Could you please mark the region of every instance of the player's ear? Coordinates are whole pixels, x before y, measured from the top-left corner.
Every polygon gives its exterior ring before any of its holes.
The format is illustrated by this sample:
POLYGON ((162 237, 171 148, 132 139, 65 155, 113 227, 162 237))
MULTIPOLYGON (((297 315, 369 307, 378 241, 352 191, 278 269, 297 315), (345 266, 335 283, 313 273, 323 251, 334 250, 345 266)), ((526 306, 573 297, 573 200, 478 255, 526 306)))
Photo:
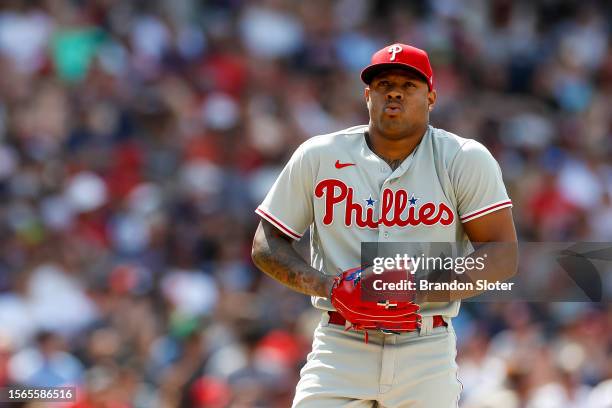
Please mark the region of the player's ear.
POLYGON ((365 88, 364 92, 364 96, 368 110, 370 109, 371 99, 371 95, 369 86, 365 88))
POLYGON ((430 112, 432 111, 435 105, 436 101, 437 95, 435 90, 433 90, 429 92, 427 97, 428 101, 428 107, 430 112))

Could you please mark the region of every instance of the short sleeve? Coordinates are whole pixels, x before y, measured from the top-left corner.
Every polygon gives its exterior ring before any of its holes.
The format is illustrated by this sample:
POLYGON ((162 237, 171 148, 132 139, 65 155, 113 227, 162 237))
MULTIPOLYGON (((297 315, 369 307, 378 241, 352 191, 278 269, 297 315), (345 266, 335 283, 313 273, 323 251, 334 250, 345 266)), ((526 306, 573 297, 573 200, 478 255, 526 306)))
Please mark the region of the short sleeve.
POLYGON ((313 221, 313 181, 315 176, 312 164, 308 156, 306 147, 303 143, 294 153, 278 177, 263 201, 257 208, 255 212, 290 237, 297 240, 301 238, 303 234, 313 221))
POLYGON ((501 170, 498 163, 488 150, 479 142, 469 139, 461 148, 452 160, 449 170, 450 177, 454 188, 457 201, 457 209, 461 222, 464 223, 498 210, 513 206, 503 182, 501 170))

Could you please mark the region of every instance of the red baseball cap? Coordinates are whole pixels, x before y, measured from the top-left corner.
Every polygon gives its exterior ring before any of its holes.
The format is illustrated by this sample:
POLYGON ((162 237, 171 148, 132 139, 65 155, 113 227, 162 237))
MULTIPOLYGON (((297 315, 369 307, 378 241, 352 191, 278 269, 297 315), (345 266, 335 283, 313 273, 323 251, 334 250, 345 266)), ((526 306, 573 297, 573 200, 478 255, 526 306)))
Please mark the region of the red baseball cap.
POLYGON ((424 50, 409 45, 396 43, 385 47, 373 54, 370 65, 365 68, 361 73, 361 78, 365 84, 369 84, 375 76, 384 70, 395 68, 407 68, 420 74, 427 82, 430 90, 434 89, 433 74, 428 55, 424 50))

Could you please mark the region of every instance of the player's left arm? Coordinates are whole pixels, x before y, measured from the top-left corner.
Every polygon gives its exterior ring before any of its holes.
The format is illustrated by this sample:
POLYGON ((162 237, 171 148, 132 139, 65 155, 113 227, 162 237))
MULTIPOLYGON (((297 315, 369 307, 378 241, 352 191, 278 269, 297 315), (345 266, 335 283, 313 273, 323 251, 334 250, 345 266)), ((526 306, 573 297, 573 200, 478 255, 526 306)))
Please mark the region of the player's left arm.
MULTIPOLYGON (((480 280, 486 280, 490 282, 502 282, 512 277, 517 272, 518 256, 518 243, 511 210, 512 202, 507 195, 498 163, 483 145, 474 141, 470 141, 464 144, 450 166, 449 171, 457 199, 457 209, 464 231, 476 250, 468 256, 475 259, 485 259, 483 268, 472 268, 462 273, 452 272, 448 279, 474 283, 480 280)), ((474 284, 472 290, 430 294, 429 299, 445 301, 464 299, 480 294, 483 290, 478 290, 478 285, 474 284)))
MULTIPOLYGON (((486 280, 490 282, 502 282, 509 279, 516 274, 518 263, 518 244, 511 208, 505 208, 464 223, 463 227, 470 240, 477 249, 469 256, 475 259, 486 255, 483 269, 474 268, 462 275, 457 275, 459 279, 474 282, 481 280, 486 280)), ((465 299, 479 294, 483 291, 475 289, 470 291, 451 292, 451 300, 465 299)))
MULTIPOLYGON (((491 282, 502 282, 512 277, 517 272, 518 256, 517 237, 512 215, 511 202, 506 192, 499 166, 494 158, 482 144, 471 141, 463 146, 461 153, 454 162, 453 168, 459 201, 460 218, 464 231, 476 250, 470 256, 471 258, 485 260, 483 269, 474 268, 462 274, 455 273, 451 278, 473 283, 484 280, 491 282)), ((450 300, 465 299, 482 293, 474 283, 472 290, 450 292, 450 300)))
POLYGON ((473 268, 462 273, 451 272, 444 278, 450 281, 456 280, 463 283, 473 283, 471 290, 432 291, 418 294, 419 302, 426 301, 452 301, 464 299, 479 295, 485 291, 475 284, 480 280, 486 280, 490 282, 504 282, 516 274, 518 263, 518 244, 511 209, 505 208, 464 223, 463 226, 465 231, 476 250, 465 258, 485 259, 483 269, 473 268))

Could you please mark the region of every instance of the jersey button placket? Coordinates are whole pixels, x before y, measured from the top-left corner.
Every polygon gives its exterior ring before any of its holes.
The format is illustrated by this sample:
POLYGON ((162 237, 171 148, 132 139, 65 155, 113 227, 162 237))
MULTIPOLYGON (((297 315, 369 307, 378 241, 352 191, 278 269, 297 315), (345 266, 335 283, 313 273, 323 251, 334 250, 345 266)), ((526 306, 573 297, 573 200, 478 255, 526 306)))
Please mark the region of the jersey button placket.
MULTIPOLYGON (((379 229, 379 239, 383 239, 388 240, 390 235, 388 231, 383 228, 385 227, 379 229)), ((394 179, 389 179, 387 178, 383 183, 380 193, 380 197, 383 197, 383 193, 386 188, 388 188, 387 186, 393 183, 394 179)), ((379 217, 382 217, 382 213, 379 213, 379 217)))

